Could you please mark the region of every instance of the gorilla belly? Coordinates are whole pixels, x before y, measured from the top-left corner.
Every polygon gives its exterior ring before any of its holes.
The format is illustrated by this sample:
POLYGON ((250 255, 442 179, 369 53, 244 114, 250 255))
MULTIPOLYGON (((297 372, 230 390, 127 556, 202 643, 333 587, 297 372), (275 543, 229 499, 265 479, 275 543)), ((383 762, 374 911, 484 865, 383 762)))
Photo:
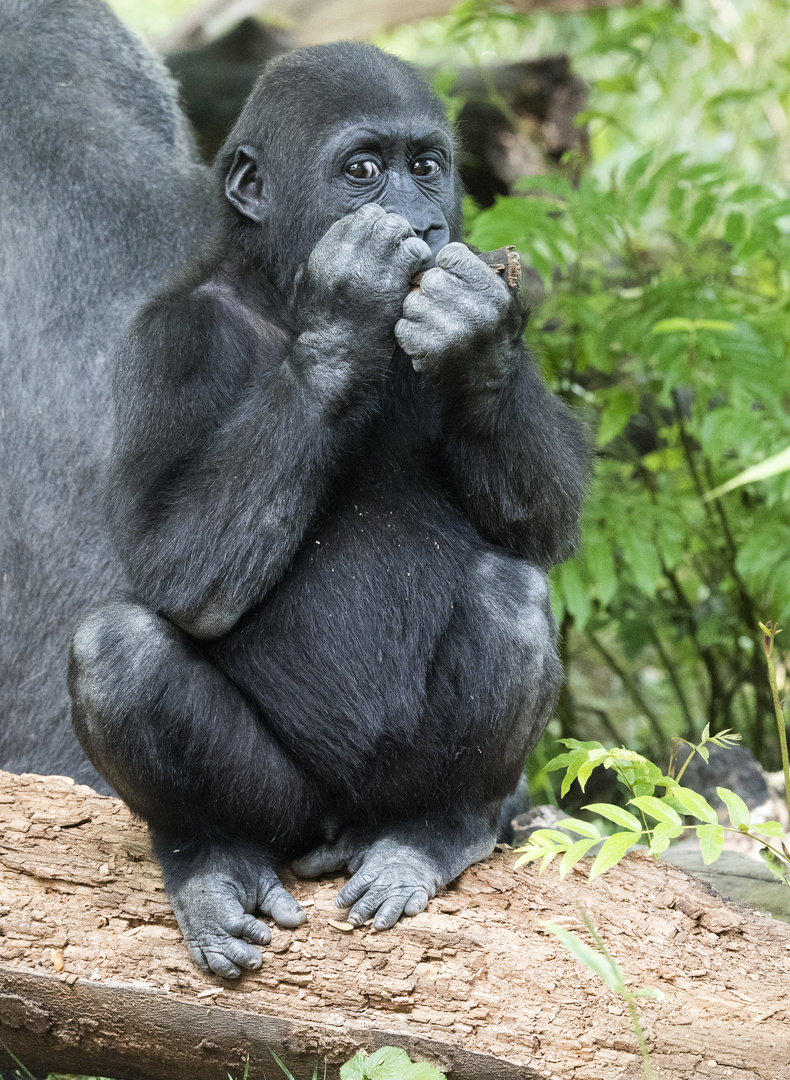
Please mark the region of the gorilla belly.
POLYGON ((333 512, 309 535, 285 578, 230 636, 207 644, 212 660, 239 686, 286 748, 297 748, 300 760, 325 775, 349 776, 349 759, 369 776, 382 766, 413 754, 417 760, 430 749, 435 760, 438 732, 425 723, 427 694, 437 649, 469 587, 480 553, 487 547, 446 494, 411 474, 411 490, 375 483, 336 504, 333 512))

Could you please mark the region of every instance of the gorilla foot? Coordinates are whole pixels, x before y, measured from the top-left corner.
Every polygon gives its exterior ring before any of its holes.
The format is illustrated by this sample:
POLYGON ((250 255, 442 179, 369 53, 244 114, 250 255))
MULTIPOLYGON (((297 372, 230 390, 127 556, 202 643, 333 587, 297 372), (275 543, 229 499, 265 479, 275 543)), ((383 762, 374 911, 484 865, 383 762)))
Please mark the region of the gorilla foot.
POLYGON ((360 866, 369 842, 358 830, 347 829, 335 841, 323 844, 291 863, 291 868, 299 877, 314 878, 326 873, 331 873, 347 867, 352 873, 360 866))
POLYGON ((371 845, 352 862, 348 864, 353 875, 339 893, 336 902, 338 907, 351 908, 346 919, 354 925, 360 926, 372 917, 374 930, 391 929, 402 915, 413 916, 424 910, 428 903, 445 880, 438 866, 431 857, 424 852, 392 839, 382 838, 371 845))
POLYGON ((226 866, 202 868, 176 884, 168 883, 168 894, 192 959, 203 970, 230 979, 238 978, 243 970, 257 970, 263 961, 258 946, 268 944, 272 938, 269 926, 252 916, 256 910, 271 918, 279 925, 292 928, 300 925, 308 918, 298 903, 284 888, 273 870, 265 866, 254 869, 243 863, 239 867, 230 869, 226 866))

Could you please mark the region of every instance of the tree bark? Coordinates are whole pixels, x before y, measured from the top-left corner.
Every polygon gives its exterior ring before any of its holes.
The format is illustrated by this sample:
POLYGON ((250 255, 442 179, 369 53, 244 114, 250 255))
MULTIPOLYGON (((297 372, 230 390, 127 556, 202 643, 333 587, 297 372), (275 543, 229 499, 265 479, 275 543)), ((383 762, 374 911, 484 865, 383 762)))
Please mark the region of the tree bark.
POLYGON ((635 1080, 644 1073, 623 1003, 544 930, 544 920, 558 922, 587 938, 577 904, 587 911, 632 987, 661 987, 666 1000, 640 1002, 638 1012, 661 1080, 790 1080, 790 926, 723 901, 679 869, 637 853, 589 886, 585 873, 572 872, 562 883, 553 867, 540 878, 534 866, 513 872, 514 855, 507 847, 468 871, 421 914, 384 933, 346 929, 333 901, 341 878, 312 883, 285 879, 310 914, 308 923, 294 932, 275 929, 260 971, 231 984, 202 974, 190 963, 151 856, 146 832, 121 803, 61 778, 0 774, 0 1039, 29 1069, 107 1075, 123 1080, 213 1080, 240 1079, 248 1057, 250 1080, 280 1075, 269 1051, 279 1053, 299 1080, 310 1078, 316 1058, 328 1062, 328 1078, 358 1050, 393 1044, 443 1069, 451 1080, 635 1080))

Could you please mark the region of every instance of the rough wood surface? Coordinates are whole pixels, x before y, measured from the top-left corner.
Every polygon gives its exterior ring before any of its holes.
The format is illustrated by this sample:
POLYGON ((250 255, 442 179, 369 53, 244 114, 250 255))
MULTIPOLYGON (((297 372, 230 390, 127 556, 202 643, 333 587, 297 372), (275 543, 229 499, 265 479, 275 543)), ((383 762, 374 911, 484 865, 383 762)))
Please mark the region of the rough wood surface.
POLYGON ((630 1027, 621 1005, 593 974, 578 965, 540 925, 547 918, 580 930, 577 902, 583 904, 634 985, 663 988, 666 1000, 639 1005, 660 1080, 790 1080, 790 926, 723 902, 677 868, 635 854, 591 885, 577 872, 561 883, 553 869, 540 878, 533 867, 513 872, 509 848, 470 870, 425 912, 384 934, 342 930, 333 902, 340 880, 288 883, 310 914, 309 923, 293 932, 276 930, 261 971, 230 985, 203 975, 190 964, 152 859, 145 830, 120 803, 60 778, 0 774, 0 1039, 31 1068, 92 1073, 136 1080, 223 1080, 241 1076, 248 1054, 251 1080, 276 1075, 269 1049, 283 1055, 299 1080, 309 1077, 317 1054, 330 1062, 329 1076, 358 1049, 394 1044, 445 1069, 451 1080, 606 1080, 643 1077, 630 1027))

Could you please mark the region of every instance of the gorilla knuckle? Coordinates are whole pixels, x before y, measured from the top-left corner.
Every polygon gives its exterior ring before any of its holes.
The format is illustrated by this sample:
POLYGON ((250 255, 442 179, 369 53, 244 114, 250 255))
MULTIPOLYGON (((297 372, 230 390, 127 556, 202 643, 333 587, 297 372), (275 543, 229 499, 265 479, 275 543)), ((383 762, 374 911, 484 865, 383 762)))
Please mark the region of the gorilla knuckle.
POLYGON ((412 227, 404 217, 395 213, 388 213, 375 224, 375 231, 380 234, 397 239, 404 239, 414 235, 412 227))
POLYGON ((387 216, 386 212, 380 205, 373 203, 368 203, 361 207, 347 218, 352 231, 356 231, 359 228, 366 232, 375 227, 387 216))
POLYGON ((447 269, 455 269, 463 265, 471 265, 473 260, 477 263, 477 258, 464 243, 457 242, 451 242, 443 247, 439 252, 436 259, 437 266, 443 267, 447 269))
POLYGON ((407 236, 403 241, 400 248, 400 252, 410 260, 419 263, 429 261, 431 254, 431 250, 428 244, 423 240, 416 236, 407 236))

